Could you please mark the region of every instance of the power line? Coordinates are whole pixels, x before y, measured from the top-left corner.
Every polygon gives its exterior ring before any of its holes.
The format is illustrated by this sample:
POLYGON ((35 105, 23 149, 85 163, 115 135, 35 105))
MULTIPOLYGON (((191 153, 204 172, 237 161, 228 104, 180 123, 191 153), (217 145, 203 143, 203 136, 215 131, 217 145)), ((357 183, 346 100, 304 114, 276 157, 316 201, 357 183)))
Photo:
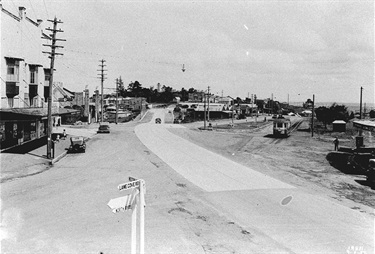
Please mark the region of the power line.
POLYGON ((45 0, 43 0, 44 7, 47 15, 47 18, 49 18, 49 15, 48 10, 46 6, 45 0))
POLYGON ((30 0, 29 1, 31 8, 32 9, 36 19, 37 15, 33 6, 30 0))

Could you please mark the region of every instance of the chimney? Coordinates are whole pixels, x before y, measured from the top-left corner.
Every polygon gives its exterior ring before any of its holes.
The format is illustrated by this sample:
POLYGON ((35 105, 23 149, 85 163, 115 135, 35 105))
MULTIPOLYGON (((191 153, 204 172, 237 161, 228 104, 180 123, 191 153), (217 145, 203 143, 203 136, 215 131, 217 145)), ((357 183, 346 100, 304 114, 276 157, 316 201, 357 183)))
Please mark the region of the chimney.
POLYGON ((19 7, 19 16, 21 20, 22 18, 23 20, 24 16, 26 16, 26 8, 24 7, 19 7))

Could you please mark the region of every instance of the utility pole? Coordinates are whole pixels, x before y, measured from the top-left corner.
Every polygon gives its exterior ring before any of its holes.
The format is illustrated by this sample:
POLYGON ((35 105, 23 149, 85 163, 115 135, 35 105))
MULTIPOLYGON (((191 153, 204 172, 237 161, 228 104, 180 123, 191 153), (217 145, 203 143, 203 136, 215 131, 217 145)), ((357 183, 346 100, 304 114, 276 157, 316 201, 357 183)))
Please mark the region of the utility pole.
POLYGON ((234 101, 233 99, 231 105, 232 103, 232 127, 234 123, 234 101))
POLYGON ((118 87, 119 79, 116 79, 116 109, 115 122, 117 125, 118 121, 118 87))
POLYGON ((51 48, 51 52, 49 52, 41 51, 44 53, 50 54, 49 58, 51 59, 50 66, 49 92, 48 103, 48 117, 47 140, 47 158, 50 159, 52 158, 51 152, 52 148, 52 125, 53 127, 52 120, 52 107, 53 99, 52 101, 53 93, 53 81, 54 65, 55 55, 63 55, 63 54, 55 52, 56 48, 63 48, 63 46, 60 46, 56 45, 56 41, 67 41, 63 39, 57 39, 56 37, 56 33, 59 32, 63 32, 61 29, 57 30, 57 24, 59 23, 63 23, 55 17, 54 20, 48 20, 48 21, 53 23, 53 29, 49 28, 46 28, 46 30, 51 31, 52 43, 51 45, 47 44, 43 44, 43 46, 47 46, 51 48))
POLYGON ((362 119, 362 97, 363 87, 361 87, 360 90, 360 117, 358 118, 362 119))
POLYGON ((206 99, 205 92, 203 92, 204 106, 204 131, 206 128, 206 99))
POLYGON ((105 78, 104 74, 105 76, 104 71, 108 71, 103 69, 106 65, 103 64, 107 61, 103 60, 100 60, 101 64, 98 66, 102 68, 101 69, 97 71, 100 71, 100 77, 97 77, 101 79, 101 122, 105 121, 103 119, 104 114, 103 107, 103 85, 105 78))
POLYGON ((315 96, 313 93, 313 100, 312 111, 311 126, 311 135, 313 138, 314 134, 314 114, 315 100, 315 96))
MULTIPOLYGON (((361 85, 360 92, 360 117, 358 118, 362 119, 362 96, 363 88, 361 85)), ((359 136, 362 136, 363 132, 362 133, 362 128, 360 128, 359 132, 359 136)))
POLYGON ((95 119, 97 123, 99 120, 98 110, 99 108, 99 92, 98 87, 96 87, 95 94, 95 119))
POLYGON ((210 120, 210 118, 209 111, 210 113, 209 109, 210 95, 210 86, 208 86, 208 101, 207 114, 207 118, 209 122, 210 120))

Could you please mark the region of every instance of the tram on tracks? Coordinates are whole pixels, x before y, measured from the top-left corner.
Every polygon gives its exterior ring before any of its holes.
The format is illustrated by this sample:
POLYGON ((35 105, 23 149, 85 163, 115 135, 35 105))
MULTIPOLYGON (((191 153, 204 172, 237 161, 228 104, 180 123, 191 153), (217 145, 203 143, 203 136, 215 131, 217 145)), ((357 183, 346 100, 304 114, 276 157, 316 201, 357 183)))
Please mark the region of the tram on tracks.
POLYGON ((292 125, 290 119, 286 118, 285 118, 281 115, 277 115, 273 120, 273 136, 276 137, 288 137, 290 134, 292 125))

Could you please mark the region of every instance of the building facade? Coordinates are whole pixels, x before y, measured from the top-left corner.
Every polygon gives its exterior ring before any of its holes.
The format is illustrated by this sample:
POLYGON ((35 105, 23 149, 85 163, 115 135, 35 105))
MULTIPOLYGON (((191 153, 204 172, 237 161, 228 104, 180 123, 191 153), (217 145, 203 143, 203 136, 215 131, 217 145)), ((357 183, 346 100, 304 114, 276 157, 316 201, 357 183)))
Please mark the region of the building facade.
MULTIPOLYGON (((49 95, 50 66, 48 56, 42 53, 45 48, 42 44, 49 44, 50 37, 44 33, 43 21, 39 19, 35 21, 28 17, 24 7, 19 7, 18 13, 11 12, 3 7, 0 2, 0 22, 1 26, 0 41, 0 47, 1 51, 0 64, 1 81, 0 88, 0 146, 1 150, 46 136, 48 127, 47 118, 48 99, 49 95)), ((52 112, 53 116, 58 117, 63 114, 69 114, 75 111, 60 108, 57 100, 53 99, 52 112)))

